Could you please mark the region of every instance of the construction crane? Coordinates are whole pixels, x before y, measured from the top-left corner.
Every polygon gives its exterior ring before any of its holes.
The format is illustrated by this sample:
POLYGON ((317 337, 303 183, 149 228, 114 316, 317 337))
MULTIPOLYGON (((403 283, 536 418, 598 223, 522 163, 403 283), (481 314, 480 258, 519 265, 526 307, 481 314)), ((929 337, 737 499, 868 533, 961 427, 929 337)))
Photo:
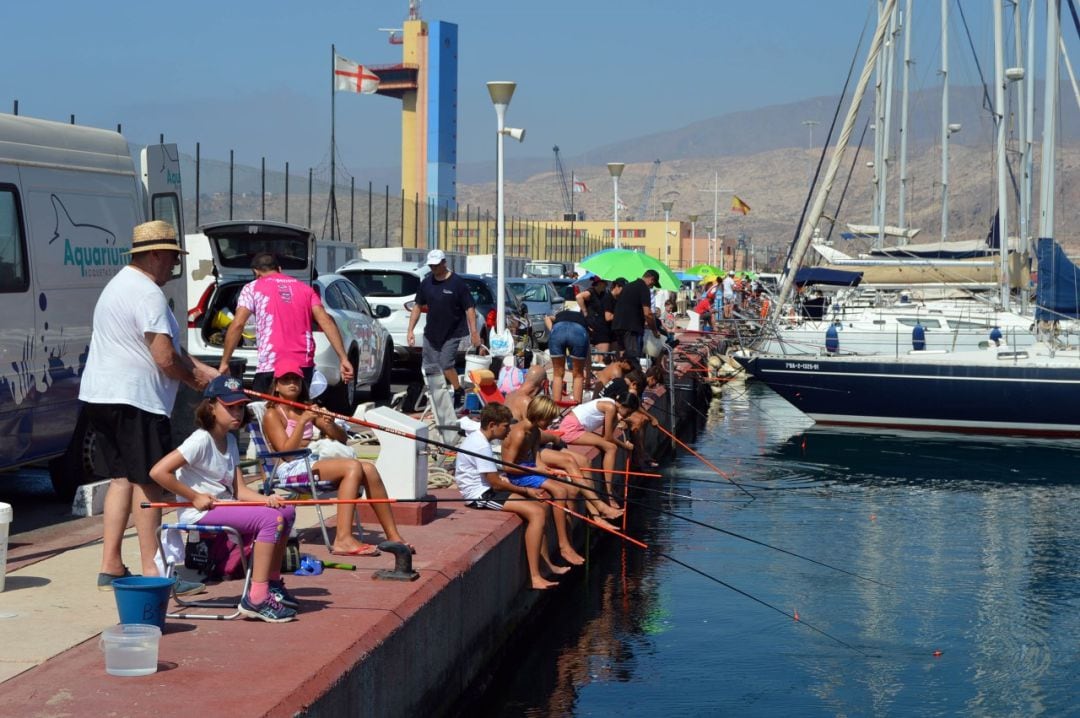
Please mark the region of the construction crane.
POLYGON ((555 177, 560 189, 563 201, 564 209, 564 219, 567 214, 572 218, 574 214, 573 203, 573 189, 569 183, 559 154, 560 149, 556 144, 553 148, 555 167, 555 177))
POLYGON ((649 202, 652 193, 655 185, 661 160, 657 159, 654 161, 643 192, 641 204, 638 212, 634 219, 643 220, 647 219, 649 202))

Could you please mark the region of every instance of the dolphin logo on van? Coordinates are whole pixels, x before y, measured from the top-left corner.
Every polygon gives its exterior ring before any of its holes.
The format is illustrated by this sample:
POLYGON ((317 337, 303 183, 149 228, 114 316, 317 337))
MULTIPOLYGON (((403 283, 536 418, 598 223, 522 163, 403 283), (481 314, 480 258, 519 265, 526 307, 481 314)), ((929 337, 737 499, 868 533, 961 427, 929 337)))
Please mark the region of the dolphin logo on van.
POLYGON ((57 195, 52 194, 51 198, 56 218, 56 225, 53 236, 49 241, 49 245, 62 236, 74 244, 82 246, 89 246, 114 245, 116 241, 115 233, 103 227, 87 223, 77 223, 72 220, 70 214, 57 195))

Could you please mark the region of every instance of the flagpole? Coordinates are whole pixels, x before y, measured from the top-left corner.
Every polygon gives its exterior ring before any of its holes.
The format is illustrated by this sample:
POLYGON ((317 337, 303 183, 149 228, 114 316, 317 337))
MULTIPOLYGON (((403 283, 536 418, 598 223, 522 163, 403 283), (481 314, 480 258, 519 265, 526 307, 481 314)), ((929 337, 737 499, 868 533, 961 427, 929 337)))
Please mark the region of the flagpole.
POLYGON ((329 199, 330 221, 330 238, 332 242, 336 237, 335 224, 336 214, 336 200, 335 191, 336 169, 335 159, 336 149, 335 129, 336 121, 336 93, 335 88, 336 46, 332 43, 331 48, 332 52, 331 63, 331 131, 330 154, 330 190, 329 199))

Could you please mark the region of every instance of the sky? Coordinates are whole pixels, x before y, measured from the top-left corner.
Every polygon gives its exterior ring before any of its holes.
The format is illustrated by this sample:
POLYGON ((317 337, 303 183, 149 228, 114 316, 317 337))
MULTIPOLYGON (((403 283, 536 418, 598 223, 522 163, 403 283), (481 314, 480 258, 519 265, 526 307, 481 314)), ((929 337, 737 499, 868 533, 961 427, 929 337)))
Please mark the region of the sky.
MULTIPOLYGON (((874 0, 427 0, 420 7, 422 18, 459 24, 459 163, 493 161, 494 112, 484 82, 511 79, 519 84, 507 114, 507 125, 527 128, 526 143, 507 151, 522 157, 549 157, 556 143, 567 158, 614 141, 677 128, 726 113, 838 93, 874 0)), ((226 159, 234 149, 237 162, 257 166, 263 156, 270 168, 319 166, 327 163, 330 119, 330 48, 364 65, 399 62, 401 51, 377 28, 400 27, 408 12, 408 0, 190 0, 182 3, 53 1, 2 3, 0 59, 6 69, 0 111, 9 112, 17 99, 21 114, 103 127, 122 125, 125 136, 134 143, 153 142, 161 134, 191 155, 199 141, 203 157, 226 159)), ((400 153, 400 103, 390 97, 337 94, 337 135, 342 167, 362 179, 367 169, 397 166, 400 153)), ((914 83, 937 83, 937 25, 917 46, 925 52, 914 83)), ((973 84, 974 65, 961 57, 963 37, 953 37, 953 82, 973 84)), ((991 25, 989 14, 979 2, 978 12, 967 10, 977 42, 985 45, 991 25)), ((936 24, 939 2, 919 1, 923 19, 936 24)), ((993 62, 984 60, 984 72, 993 73, 993 62)))

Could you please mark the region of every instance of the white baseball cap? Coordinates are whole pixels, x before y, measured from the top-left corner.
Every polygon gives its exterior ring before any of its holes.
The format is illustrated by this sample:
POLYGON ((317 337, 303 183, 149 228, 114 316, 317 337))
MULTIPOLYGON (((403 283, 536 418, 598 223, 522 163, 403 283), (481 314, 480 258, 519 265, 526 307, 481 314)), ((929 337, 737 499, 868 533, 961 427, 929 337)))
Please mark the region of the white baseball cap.
POLYGON ((439 249, 433 249, 427 254, 426 264, 430 266, 437 265, 445 261, 446 257, 445 253, 439 249))

